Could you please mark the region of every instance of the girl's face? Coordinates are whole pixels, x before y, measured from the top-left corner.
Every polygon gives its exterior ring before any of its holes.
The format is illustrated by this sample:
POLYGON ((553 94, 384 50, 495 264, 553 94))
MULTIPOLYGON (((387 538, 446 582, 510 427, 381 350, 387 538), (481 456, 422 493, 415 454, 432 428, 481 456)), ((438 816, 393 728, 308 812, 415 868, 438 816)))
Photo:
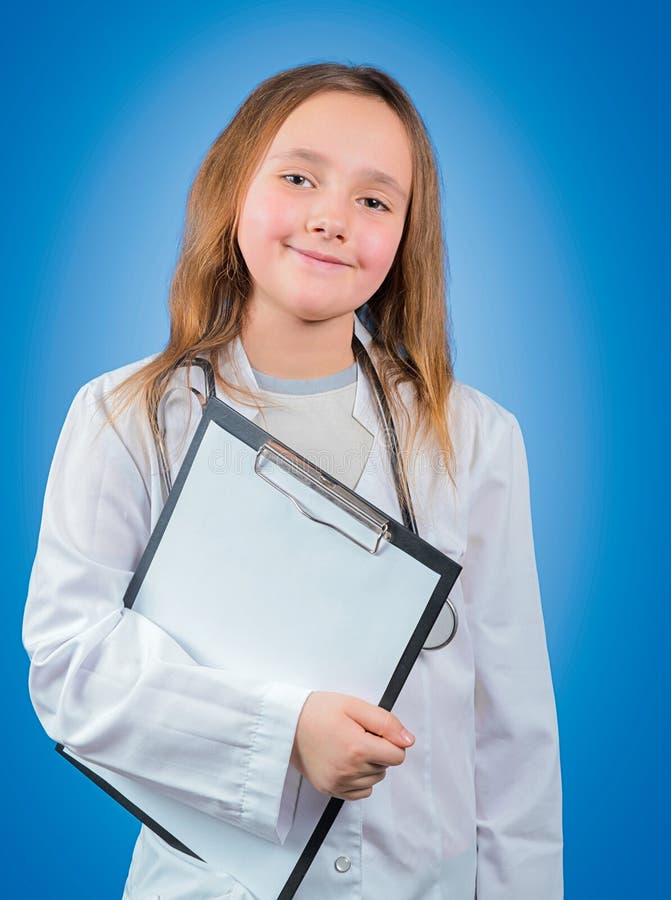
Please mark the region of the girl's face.
POLYGON ((412 182, 411 146, 404 126, 394 111, 381 99, 331 91, 312 96, 293 111, 283 123, 252 180, 242 206, 237 238, 253 282, 249 301, 257 315, 266 310, 307 321, 319 321, 350 314, 375 293, 389 271, 401 239, 412 182))

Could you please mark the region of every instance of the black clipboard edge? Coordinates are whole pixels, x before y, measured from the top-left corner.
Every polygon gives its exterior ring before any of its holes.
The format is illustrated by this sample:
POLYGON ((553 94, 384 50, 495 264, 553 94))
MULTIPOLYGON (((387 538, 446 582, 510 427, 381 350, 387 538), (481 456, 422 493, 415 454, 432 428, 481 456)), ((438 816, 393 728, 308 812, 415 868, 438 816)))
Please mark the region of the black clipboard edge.
POLYGON ((207 404, 190 444, 176 479, 164 505, 141 558, 137 568, 129 582, 124 595, 123 601, 126 608, 131 608, 165 531, 173 511, 211 419, 207 413, 211 400, 207 404))
POLYGON ((136 818, 153 831, 173 848, 199 861, 206 862, 196 854, 137 806, 96 773, 69 754, 63 744, 59 743, 54 748, 60 755, 91 780, 136 818))
POLYGON ((345 801, 341 799, 333 797, 329 801, 294 868, 276 900, 292 900, 301 883, 342 807, 345 801))

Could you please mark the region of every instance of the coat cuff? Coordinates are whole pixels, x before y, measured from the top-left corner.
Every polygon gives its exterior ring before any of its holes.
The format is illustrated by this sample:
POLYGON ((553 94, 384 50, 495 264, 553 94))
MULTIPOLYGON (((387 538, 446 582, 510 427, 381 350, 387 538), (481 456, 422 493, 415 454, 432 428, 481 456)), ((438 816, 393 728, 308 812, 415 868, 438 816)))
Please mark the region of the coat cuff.
POLYGON ((303 706, 312 690, 292 685, 272 682, 264 696, 250 747, 249 764, 245 782, 240 821, 241 826, 253 833, 274 843, 284 843, 293 822, 301 776, 289 762, 298 719, 303 706))

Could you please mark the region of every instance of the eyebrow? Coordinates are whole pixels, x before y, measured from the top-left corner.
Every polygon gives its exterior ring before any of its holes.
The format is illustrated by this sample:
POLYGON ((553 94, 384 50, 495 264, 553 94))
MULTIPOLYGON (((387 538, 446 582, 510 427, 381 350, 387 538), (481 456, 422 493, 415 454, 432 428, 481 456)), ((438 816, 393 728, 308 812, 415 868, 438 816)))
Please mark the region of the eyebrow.
MULTIPOLYGON (((374 181, 387 186, 393 190, 405 200, 408 196, 394 177, 380 170, 373 168, 365 168, 358 171, 358 174, 365 179, 374 181)), ((328 158, 319 152, 311 150, 307 148, 292 148, 276 154, 269 158, 269 161, 280 159, 294 158, 298 157, 308 162, 317 163, 328 163, 328 158)))

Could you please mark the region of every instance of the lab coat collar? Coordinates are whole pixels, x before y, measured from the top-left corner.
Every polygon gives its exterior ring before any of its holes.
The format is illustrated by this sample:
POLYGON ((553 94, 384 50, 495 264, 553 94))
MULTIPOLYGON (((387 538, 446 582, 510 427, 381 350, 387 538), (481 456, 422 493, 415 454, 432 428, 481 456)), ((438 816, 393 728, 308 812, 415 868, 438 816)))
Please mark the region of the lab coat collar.
MULTIPOLYGON (((378 420, 371 386, 359 363, 357 361, 357 377, 355 397, 352 416, 372 434, 376 435, 378 427, 378 420)), ((226 376, 242 386, 256 392, 261 390, 257 382, 240 337, 238 336, 229 344, 228 359, 225 369, 226 376)), ((251 421, 258 417, 260 411, 254 406, 248 405, 226 394, 217 385, 216 396, 251 421)), ((372 340, 371 335, 355 314, 354 316, 354 332, 367 350, 372 340)))

